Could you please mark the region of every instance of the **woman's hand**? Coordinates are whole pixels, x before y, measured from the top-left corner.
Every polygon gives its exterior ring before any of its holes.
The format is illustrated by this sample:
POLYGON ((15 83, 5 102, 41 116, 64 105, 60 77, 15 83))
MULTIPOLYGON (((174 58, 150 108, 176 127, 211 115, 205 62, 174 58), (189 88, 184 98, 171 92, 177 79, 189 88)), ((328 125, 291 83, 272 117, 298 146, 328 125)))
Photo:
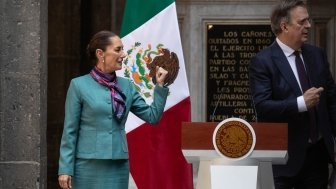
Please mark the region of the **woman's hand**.
POLYGON ((71 180, 71 176, 67 175, 59 175, 58 179, 60 187, 63 189, 71 189, 72 187, 71 180))
POLYGON ((161 67, 157 66, 156 67, 156 81, 158 85, 162 87, 164 86, 164 82, 166 77, 168 73, 168 71, 167 71, 161 67))

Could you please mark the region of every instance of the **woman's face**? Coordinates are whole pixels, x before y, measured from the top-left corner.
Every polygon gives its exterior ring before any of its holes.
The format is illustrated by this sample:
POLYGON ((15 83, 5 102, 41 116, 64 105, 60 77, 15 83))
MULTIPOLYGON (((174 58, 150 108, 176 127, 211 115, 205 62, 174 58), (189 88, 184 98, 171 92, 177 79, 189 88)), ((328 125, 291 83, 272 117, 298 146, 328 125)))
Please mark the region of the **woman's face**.
POLYGON ((117 36, 115 36, 110 38, 111 40, 111 44, 107 46, 105 51, 103 51, 99 49, 97 49, 96 53, 98 60, 97 67, 102 71, 105 73, 111 73, 117 70, 123 69, 122 68, 122 63, 123 59, 126 55, 123 50, 123 45, 121 39, 117 36))

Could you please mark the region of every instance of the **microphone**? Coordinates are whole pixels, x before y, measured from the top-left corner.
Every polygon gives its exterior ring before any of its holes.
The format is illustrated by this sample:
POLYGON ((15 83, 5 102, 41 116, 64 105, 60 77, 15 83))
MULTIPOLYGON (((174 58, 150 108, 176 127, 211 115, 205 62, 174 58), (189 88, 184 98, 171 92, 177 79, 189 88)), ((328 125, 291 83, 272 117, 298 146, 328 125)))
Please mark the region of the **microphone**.
POLYGON ((222 96, 220 95, 216 103, 215 107, 211 116, 212 120, 211 118, 212 122, 214 122, 214 115, 218 106, 219 102, 220 101, 222 96))
POLYGON ((257 111, 256 110, 254 101, 252 96, 250 93, 251 101, 251 102, 253 109, 256 121, 255 119, 256 124, 257 122, 258 124, 258 118, 257 111))

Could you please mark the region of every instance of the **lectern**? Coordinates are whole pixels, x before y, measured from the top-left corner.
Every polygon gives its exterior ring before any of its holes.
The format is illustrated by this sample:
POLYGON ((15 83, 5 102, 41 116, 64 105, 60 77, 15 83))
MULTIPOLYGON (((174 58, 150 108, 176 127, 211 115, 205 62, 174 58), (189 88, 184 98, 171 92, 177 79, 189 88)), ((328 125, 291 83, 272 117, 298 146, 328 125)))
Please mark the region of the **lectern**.
POLYGON ((248 158, 244 160, 235 162, 225 160, 216 152, 212 142, 213 133, 218 123, 214 122, 184 122, 182 125, 182 151, 184 155, 189 162, 199 162, 198 179, 196 189, 211 189, 211 184, 210 165, 254 165, 258 166, 258 174, 257 189, 270 189, 274 188, 274 185, 272 169, 272 164, 284 164, 287 162, 288 134, 288 127, 287 123, 250 123, 254 130, 256 135, 256 142, 254 150, 248 158))

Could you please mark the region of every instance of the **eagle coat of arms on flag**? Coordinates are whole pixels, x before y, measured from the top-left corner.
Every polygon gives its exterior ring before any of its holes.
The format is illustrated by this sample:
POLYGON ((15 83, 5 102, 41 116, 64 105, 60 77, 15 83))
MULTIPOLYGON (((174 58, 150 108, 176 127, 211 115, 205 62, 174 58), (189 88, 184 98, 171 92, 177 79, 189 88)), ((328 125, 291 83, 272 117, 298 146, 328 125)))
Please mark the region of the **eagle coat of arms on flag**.
POLYGON ((168 86, 174 82, 178 74, 179 70, 179 62, 178 57, 175 52, 170 52, 169 49, 165 48, 163 44, 158 44, 153 50, 151 44, 149 44, 144 49, 140 42, 135 42, 131 49, 127 50, 127 56, 123 62, 124 70, 124 76, 133 80, 135 84, 137 90, 140 94, 146 98, 150 98, 152 96, 153 88, 156 83, 155 74, 156 70, 156 66, 161 67, 169 72, 165 80, 165 86, 168 86))

